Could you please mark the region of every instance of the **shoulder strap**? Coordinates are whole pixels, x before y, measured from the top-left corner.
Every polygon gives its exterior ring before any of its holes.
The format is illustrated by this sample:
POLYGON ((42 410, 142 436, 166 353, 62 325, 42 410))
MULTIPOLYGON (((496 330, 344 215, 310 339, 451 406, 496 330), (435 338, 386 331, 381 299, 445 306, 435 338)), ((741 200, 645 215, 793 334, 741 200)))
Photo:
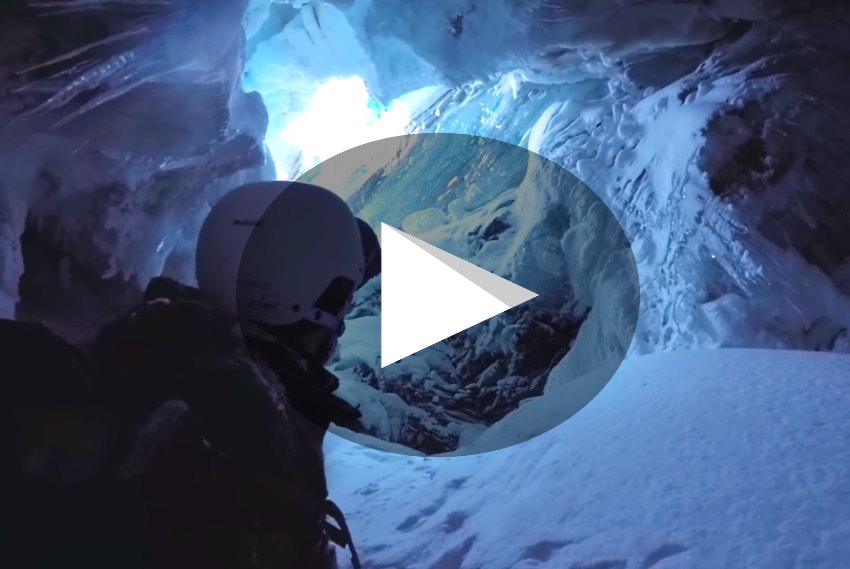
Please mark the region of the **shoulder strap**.
MULTIPOLYGON (((23 425, 38 421, 45 409, 70 411, 73 418, 92 414, 92 425, 97 418, 92 395, 97 380, 83 352, 41 323, 0 320, 0 394, 0 463, 3 469, 17 469, 23 466, 20 462, 33 450, 32 441, 22 434, 23 425)), ((74 441, 83 442, 89 449, 99 445, 89 446, 91 431, 84 429, 74 433, 84 438, 74 441)))
POLYGON ((361 564, 348 526, 343 513, 339 507, 331 500, 325 501, 325 511, 327 516, 337 523, 340 527, 336 527, 326 521, 325 524, 325 529, 331 541, 343 548, 348 548, 351 556, 351 562, 353 569, 361 569, 361 564))

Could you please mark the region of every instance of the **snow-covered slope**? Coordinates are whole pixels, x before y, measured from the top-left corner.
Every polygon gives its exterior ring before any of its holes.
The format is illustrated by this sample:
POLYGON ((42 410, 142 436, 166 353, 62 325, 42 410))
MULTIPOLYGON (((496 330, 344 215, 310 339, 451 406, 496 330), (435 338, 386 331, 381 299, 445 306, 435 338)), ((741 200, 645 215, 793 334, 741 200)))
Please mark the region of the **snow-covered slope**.
MULTIPOLYGON (((407 457, 366 449, 334 436, 327 443, 330 493, 347 514, 367 569, 772 569, 783 568, 844 569, 850 556, 850 420, 850 356, 754 350, 720 350, 660 354, 629 359, 597 398, 563 425, 529 442, 500 451, 464 457, 407 457)), ((493 428, 525 428, 529 415, 514 414, 493 428)), ((563 402, 577 385, 562 388, 563 402)), ((527 405, 549 405, 543 400, 527 405)), ((547 412, 538 408, 533 417, 547 412)))

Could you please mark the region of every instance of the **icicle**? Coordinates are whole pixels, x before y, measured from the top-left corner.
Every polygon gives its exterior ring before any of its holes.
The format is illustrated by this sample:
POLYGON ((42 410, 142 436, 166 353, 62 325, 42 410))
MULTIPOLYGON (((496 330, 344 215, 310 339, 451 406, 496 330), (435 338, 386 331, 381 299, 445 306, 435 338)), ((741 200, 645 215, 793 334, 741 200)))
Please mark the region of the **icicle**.
POLYGON ((106 79, 130 65, 136 58, 136 54, 133 50, 112 58, 101 64, 95 66, 88 71, 79 75, 46 101, 33 109, 20 114, 15 118, 22 119, 38 116, 59 108, 87 90, 101 85, 106 79))
POLYGON ((72 59, 92 49, 142 34, 147 33, 150 31, 147 27, 140 27, 128 31, 110 36, 104 39, 89 43, 81 47, 63 54, 53 59, 38 64, 18 72, 18 76, 24 74, 72 59))
POLYGON ((54 128, 61 126, 97 108, 126 94, 142 85, 170 72, 180 70, 178 69, 167 69, 159 72, 146 74, 134 81, 127 82, 128 76, 118 83, 121 85, 108 90, 104 93, 95 97, 82 106, 55 123, 54 128))
POLYGON ((175 0, 60 0, 40 1, 36 0, 29 3, 31 7, 39 9, 49 9, 53 8, 63 10, 67 12, 88 10, 109 9, 114 9, 115 7, 136 8, 140 7, 153 8, 175 4, 175 0))

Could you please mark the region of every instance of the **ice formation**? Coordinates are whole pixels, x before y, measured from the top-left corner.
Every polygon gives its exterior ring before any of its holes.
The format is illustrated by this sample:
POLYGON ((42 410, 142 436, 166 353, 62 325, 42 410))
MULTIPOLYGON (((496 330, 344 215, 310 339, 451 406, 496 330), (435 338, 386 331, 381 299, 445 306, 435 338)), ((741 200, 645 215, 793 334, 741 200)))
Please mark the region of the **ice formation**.
MULTIPOLYGON (((847 120, 842 108, 847 47, 838 39, 846 16, 838 8, 789 9, 780 2, 647 3, 629 2, 524 2, 501 0, 478 6, 475 2, 447 1, 397 7, 392 1, 313 3, 298 11, 282 33, 259 49, 249 63, 249 76, 264 76, 276 86, 263 89, 274 97, 301 90, 302 82, 275 79, 276 59, 267 50, 283 51, 288 62, 313 57, 322 63, 290 66, 312 83, 333 75, 359 76, 382 106, 418 89, 445 93, 435 102, 423 97, 411 127, 418 132, 452 132, 483 135, 524 146, 564 166, 592 187, 615 212, 633 242, 643 282, 643 311, 634 352, 696 347, 752 346, 846 350, 850 308, 844 276, 848 257, 840 229, 847 202, 842 193, 845 166, 837 151, 847 139, 847 120), (318 57, 342 51, 348 58, 318 57)), ((299 109, 299 104, 270 104, 273 119, 299 109)), ((252 2, 252 14, 263 14, 267 2, 252 2)))
MULTIPOLYGON (((4 191, 3 307, 8 315, 17 297, 15 282, 24 265, 14 247, 25 216, 53 215, 66 234, 81 233, 75 247, 84 263, 145 280, 160 270, 171 251, 191 245, 195 207, 173 207, 174 201, 196 203, 203 190, 229 175, 262 162, 255 144, 267 141, 281 174, 299 174, 345 145, 398 133, 410 115, 413 130, 481 134, 525 146, 561 163, 590 185, 616 212, 639 254, 646 305, 635 349, 642 352, 680 347, 745 345, 846 349, 846 249, 841 243, 843 163, 839 149, 846 140, 843 80, 847 75, 840 29, 847 16, 828 4, 793 10, 781 2, 571 2, 498 0, 485 5, 466 0, 405 4, 384 0, 290 2, 254 0, 247 6, 244 26, 249 55, 243 80, 246 91, 259 91, 270 115, 268 133, 260 99, 232 85, 233 73, 210 77, 196 52, 197 24, 175 18, 169 31, 171 64, 184 70, 93 110, 100 120, 81 118, 56 131, 32 120, 3 130, 4 155, 17 166, 4 191), (347 98, 356 97, 381 117, 396 112, 386 124, 364 115, 347 129, 366 129, 359 140, 308 119, 322 85, 347 85, 347 98), (194 167, 214 172, 188 182, 172 173, 194 167), (158 122, 141 134, 127 112, 158 122), (132 226, 133 237, 97 235, 132 226), (28 200, 13 188, 42 186, 28 200), (26 153, 15 141, 27 135, 26 153), (168 215, 152 210, 168 202, 168 215)), ((17 74, 85 44, 47 47, 41 38, 47 31, 34 16, 31 23, 4 32, 4 115, 25 118, 40 94, 13 90, 32 85, 32 78, 17 74)), ((221 69, 240 69, 242 56, 200 50, 221 69)), ((76 21, 70 26, 90 43, 103 29, 76 21)), ((228 11, 205 22, 209 33, 225 27, 228 11)), ((128 22, 110 13, 105 28, 124 29, 128 22)), ((82 8, 90 3, 53 2, 52 8, 82 8)), ((94 52, 108 53, 109 43, 94 52)))
MULTIPOLYGON (((321 58, 322 66, 307 66, 316 82, 333 73, 359 76, 381 108, 391 107, 403 91, 429 93, 415 101, 411 131, 477 134, 524 146, 566 167, 589 185, 615 213, 633 243, 642 285, 641 320, 631 351, 636 354, 675 349, 739 346, 847 351, 850 310, 846 280, 847 253, 841 229, 848 205, 842 187, 844 163, 834 148, 846 143, 848 122, 841 109, 846 67, 838 28, 847 18, 828 6, 803 12, 767 2, 716 3, 490 2, 485 9, 471 2, 441 2, 393 10, 393 2, 313 3, 287 24, 287 33, 267 43, 294 61, 339 48, 341 40, 358 61, 340 72, 340 58, 321 58)), ((375 411, 375 422, 399 425, 399 417, 414 413, 394 398, 366 390, 350 396, 375 411)), ((275 83, 274 95, 300 91, 300 82, 288 87, 275 79, 271 54, 257 50, 248 71, 275 83)), ((447 213, 426 205, 399 221, 414 233, 424 234, 447 213)), ((579 258, 575 240, 556 242, 550 263, 579 258)), ((577 265, 571 269, 577 287, 587 272, 577 265)), ((272 103, 272 119, 291 120, 272 103)), ((382 436, 399 430, 381 427, 382 436)), ((422 375, 440 367, 424 366, 422 375)))
MULTIPOLYGON (((19 299, 18 313, 44 319, 66 330, 87 333, 126 305, 125 289, 140 286, 164 270, 182 277, 193 273, 182 260, 189 257, 199 222, 210 202, 237 179, 262 177, 267 112, 259 95, 245 93, 240 84, 244 55, 239 2, 206 3, 202 11, 196 2, 141 2, 135 6, 105 2, 14 2, 4 5, 0 53, 3 128, 0 138, 6 175, 0 189, 4 204, 0 312, 11 317, 19 299), (39 302, 28 302, 39 282, 85 282, 86 302, 66 297, 58 314, 39 302), (27 264, 18 242, 23 234, 53 250, 56 261, 43 274, 28 274, 30 288, 18 289, 18 280, 27 264), (114 284, 115 294, 105 294, 103 281, 114 284), (44 11, 66 12, 59 20, 44 11), (139 34, 124 34, 129 29, 138 29, 139 34)), ((37 259, 31 259, 30 270, 40 265, 37 259)))
MULTIPOLYGON (((257 0, 196 5, 185 0, 140 3, 138 12, 110 2, 17 2, 7 7, 18 20, 3 19, 1 54, 4 128, 0 137, 7 173, 0 189, 0 312, 45 318, 66 329, 92 328, 125 305, 150 277, 163 272, 191 282, 194 239, 207 207, 236 182, 269 177, 294 177, 351 146, 407 132, 462 133, 488 137, 525 147, 567 168, 593 189, 615 214, 631 241, 641 280, 641 314, 631 353, 706 347, 760 347, 850 351, 850 256, 846 236, 848 166, 843 155, 847 140, 847 45, 841 31, 849 18, 842 7, 826 1, 800 5, 768 0, 688 2, 509 0, 411 3, 392 0, 257 0), (64 314, 44 304, 56 282, 77 300, 78 314, 64 314), (66 12, 62 37, 50 42, 52 21, 44 12, 66 12)), ((577 239, 564 233, 539 243, 537 254, 553 266, 564 266, 573 288, 587 288, 577 239)), ((401 224, 412 233, 425 234, 448 211, 408 203, 401 224)), ((390 394, 361 391, 350 397, 384 401, 375 408, 377 424, 398 425, 398 418, 382 417, 404 406, 390 394)), ((370 360, 353 334, 339 361, 370 360)), ((476 224, 498 224, 494 203, 481 203, 476 224)), ((351 328, 369 330, 375 323, 366 319, 351 328)))

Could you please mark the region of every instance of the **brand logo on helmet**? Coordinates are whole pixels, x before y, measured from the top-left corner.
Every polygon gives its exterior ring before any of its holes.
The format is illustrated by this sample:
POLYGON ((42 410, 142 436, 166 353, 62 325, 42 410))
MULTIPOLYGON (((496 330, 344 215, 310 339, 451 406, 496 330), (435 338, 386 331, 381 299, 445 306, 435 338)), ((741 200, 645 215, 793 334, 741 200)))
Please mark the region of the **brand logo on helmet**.
POLYGON ((258 310, 269 312, 274 312, 280 310, 280 302, 275 302, 269 301, 265 299, 252 299, 248 301, 248 308, 258 310))
POLYGON ((237 219, 233 219, 233 226, 241 226, 262 227, 265 221, 262 220, 253 220, 237 219))

